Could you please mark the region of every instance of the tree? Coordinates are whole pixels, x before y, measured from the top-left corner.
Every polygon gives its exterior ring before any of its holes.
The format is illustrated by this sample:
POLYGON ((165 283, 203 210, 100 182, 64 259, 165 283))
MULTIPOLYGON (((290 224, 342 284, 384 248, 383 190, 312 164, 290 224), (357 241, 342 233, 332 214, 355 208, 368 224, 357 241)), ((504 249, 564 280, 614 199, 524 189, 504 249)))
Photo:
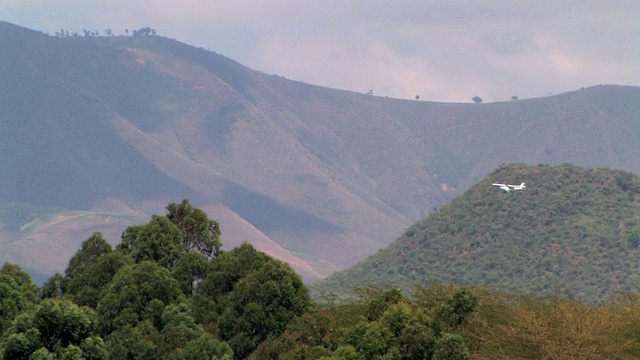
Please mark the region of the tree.
POLYGON ((36 310, 33 319, 33 325, 38 330, 42 344, 51 351, 55 351, 59 347, 66 347, 70 345, 78 345, 97 330, 97 316, 92 309, 79 307, 70 301, 66 300, 47 299, 42 302, 36 310))
POLYGON ((34 339, 38 334, 26 334, 22 333, 14 334, 4 333, 2 339, 1 358, 4 360, 25 360, 29 359, 31 354, 35 351, 37 345, 35 344, 34 339))
POLYGON ((65 291, 67 280, 61 273, 57 273, 47 280, 47 281, 42 288, 42 292, 41 296, 43 299, 52 298, 61 298, 65 291))
POLYGON ((633 248, 637 248, 640 244, 640 234, 637 230, 633 230, 627 234, 627 240, 629 245, 633 248))
POLYGON ((83 241, 81 248, 70 260, 65 272, 67 279, 72 279, 80 274, 84 271, 84 268, 101 256, 109 253, 113 250, 111 246, 100 232, 94 232, 87 240, 83 241))
POLYGON ((149 224, 131 226, 126 229, 122 236, 122 242, 117 246, 117 250, 132 256, 136 263, 144 261, 153 261, 166 268, 171 268, 183 251, 181 244, 182 238, 181 232, 166 216, 153 215, 149 224))
POLYGON ((171 271, 173 277, 177 280, 184 295, 191 296, 195 293, 198 285, 202 280, 204 278, 209 265, 207 257, 200 253, 183 253, 175 263, 171 271))
POLYGON ((470 314, 474 312, 478 303, 478 298, 469 288, 463 287, 452 294, 451 297, 447 298, 441 306, 439 310, 438 317, 442 319, 446 324, 452 327, 458 326, 464 323, 470 314))
POLYGON ((354 347, 357 353, 361 358, 366 359, 383 358, 389 348, 389 342, 392 336, 388 329, 387 329, 378 322, 360 322, 349 329, 343 339, 345 345, 350 345, 354 347))
POLYGON ((510 98, 512 99, 510 100, 515 101, 519 99, 517 95, 516 97, 515 95, 510 98))
POLYGON ((396 288, 392 288, 384 290, 373 286, 369 286, 358 289, 359 295, 361 298, 367 302, 366 309, 366 318, 370 321, 374 321, 380 318, 390 305, 395 304, 402 300, 403 296, 401 291, 396 288))
POLYGON ((286 264, 270 258, 266 263, 240 280, 229 294, 220 300, 221 313, 219 320, 219 327, 222 338, 228 341, 237 357, 244 358, 257 348, 257 346, 269 336, 278 336, 284 331, 288 323, 296 316, 303 314, 308 308, 311 302, 308 291, 302 282, 302 278, 286 264))
POLYGON ((24 270, 18 265, 8 262, 6 262, 3 267, 0 271, 0 274, 6 275, 10 277, 15 280, 18 285, 22 290, 28 301, 34 303, 36 302, 39 289, 32 281, 31 275, 24 270))
POLYGON ((162 314, 161 318, 163 342, 162 343, 163 353, 172 353, 168 358, 175 359, 227 359, 231 360, 233 354, 228 344, 215 339, 209 334, 204 331, 201 325, 197 324, 191 314, 191 310, 187 303, 183 302, 167 306, 162 314))
POLYGON ((152 360, 160 358, 165 354, 161 354, 159 347, 164 340, 158 331, 148 319, 134 326, 127 325, 120 328, 109 335, 106 340, 106 344, 109 351, 110 359, 147 359, 152 360))
POLYGON ((190 341, 182 348, 177 350, 171 357, 172 360, 208 360, 212 359, 221 360, 233 360, 233 352, 230 346, 224 342, 216 339, 209 334, 203 333, 197 338, 190 341))
POLYGON ((87 337, 80 345, 80 348, 82 351, 83 358, 86 360, 104 360, 108 359, 108 353, 105 342, 104 343, 103 339, 97 336, 87 337))
POLYGON ((359 359, 381 358, 388 359, 430 359, 434 351, 435 343, 440 333, 439 323, 434 321, 421 310, 405 300, 397 300, 393 302, 396 297, 394 289, 383 291, 376 288, 370 287, 365 289, 370 293, 374 293, 374 297, 366 303, 359 305, 370 309, 373 302, 375 308, 380 308, 378 300, 387 297, 387 301, 382 314, 374 317, 356 319, 354 325, 349 325, 341 339, 341 345, 352 345, 359 359))
POLYGON ((420 96, 418 94, 416 95, 415 96, 415 100, 420 100, 420 96))
POLYGON ((111 281, 120 268, 133 264, 132 258, 128 255, 117 252, 111 252, 96 259, 94 262, 87 265, 82 272, 66 282, 65 294, 69 295, 76 304, 96 308, 99 301, 101 292, 111 281))
POLYGON ((3 333, 1 343, 3 344, 2 359, 49 359, 51 354, 58 354, 61 359, 102 359, 106 357, 96 357, 90 352, 85 356, 81 347, 84 341, 93 336, 96 342, 95 332, 97 328, 97 316, 93 310, 85 307, 79 307, 70 301, 57 299, 45 299, 34 310, 23 312, 12 322, 12 326, 3 333))
POLYGON ((137 30, 133 30, 133 35, 134 37, 141 36, 145 36, 156 35, 156 31, 153 29, 149 27, 143 27, 137 30))
POLYGON ((353 346, 349 345, 341 345, 333 352, 332 357, 331 359, 350 360, 358 360, 359 358, 357 354, 356 350, 353 346))
POLYGON ((432 324, 428 324, 430 319, 418 316, 414 316, 401 331, 396 340, 399 348, 403 350, 403 355, 405 359, 430 359, 434 350, 437 337, 432 324))
POLYGON ((220 239, 221 232, 218 222, 208 219, 207 215, 203 210, 193 207, 188 200, 184 199, 180 204, 170 203, 167 207, 167 218, 182 231, 182 245, 186 251, 198 251, 209 257, 218 256, 222 243, 220 239))
POLYGON ((184 301, 163 307, 158 323, 154 325, 152 320, 147 319, 134 326, 130 325, 123 326, 115 331, 107 338, 107 342, 111 357, 117 359, 161 359, 182 360, 219 359, 230 360, 234 357, 229 345, 215 338, 204 331, 201 325, 197 324, 191 314, 190 307, 184 301))
POLYGON ((168 352, 182 347, 188 342, 197 338, 204 333, 202 327, 196 323, 192 315, 189 307, 186 303, 182 302, 177 304, 168 305, 165 309, 161 316, 161 333, 164 338, 163 344, 168 352))
POLYGON ((435 344, 435 349, 433 359, 436 360, 469 360, 469 351, 463 339, 460 335, 445 333, 442 337, 437 340, 435 344))
POLYGON ((58 351, 58 355, 57 358, 61 360, 85 360, 81 349, 77 346, 73 345, 69 345, 68 347, 63 348, 58 351))
POLYGON ((270 260, 267 255, 258 251, 251 245, 244 243, 230 251, 222 253, 211 262, 206 274, 205 278, 198 286, 198 293, 213 299, 216 299, 232 291, 238 282, 252 272, 257 270, 270 260))
POLYGON ((478 96, 474 96, 472 99, 473 102, 476 103, 482 103, 483 101, 483 99, 482 98, 478 96))
POLYGON ((28 297, 18 283, 11 277, 0 273, 0 333, 7 327, 8 323, 20 313, 28 308, 28 297))
POLYGON ((286 339, 295 339, 296 343, 308 347, 323 347, 329 349, 335 349, 339 344, 341 334, 338 329, 342 326, 341 322, 348 324, 353 324, 349 320, 344 317, 334 313, 323 306, 313 306, 301 316, 295 318, 287 327, 286 332, 282 335, 286 339))
POLYGON ((53 360, 55 359, 55 355, 45 348, 40 348, 31 354, 28 359, 31 360, 53 360))
POLYGON ((171 303, 176 300, 181 293, 178 283, 171 275, 168 270, 151 261, 143 261, 139 263, 123 267, 119 270, 105 289, 104 294, 97 305, 97 309, 101 322, 103 334, 109 334, 119 327, 129 325, 134 326, 140 321, 152 318, 157 312, 148 307, 158 308, 156 304, 163 306, 171 303))

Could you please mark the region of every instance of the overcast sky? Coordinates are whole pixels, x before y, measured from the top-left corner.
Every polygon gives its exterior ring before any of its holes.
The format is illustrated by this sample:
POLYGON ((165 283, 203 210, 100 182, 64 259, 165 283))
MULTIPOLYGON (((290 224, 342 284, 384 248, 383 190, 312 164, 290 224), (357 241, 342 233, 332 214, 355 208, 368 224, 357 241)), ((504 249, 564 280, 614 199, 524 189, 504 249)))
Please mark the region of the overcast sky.
POLYGON ((544 96, 600 84, 640 85, 640 1, 636 0, 493 0, 391 1, 369 0, 5 0, 0 0, 0 20, 53 34, 59 28, 82 33, 83 29, 103 31, 109 27, 116 34, 146 26, 154 28, 159 34, 222 54, 254 69, 309 83, 361 92, 372 89, 376 95, 408 99, 419 93, 422 100, 469 102, 471 97, 478 95, 486 101, 507 101, 514 95, 524 98, 544 96))

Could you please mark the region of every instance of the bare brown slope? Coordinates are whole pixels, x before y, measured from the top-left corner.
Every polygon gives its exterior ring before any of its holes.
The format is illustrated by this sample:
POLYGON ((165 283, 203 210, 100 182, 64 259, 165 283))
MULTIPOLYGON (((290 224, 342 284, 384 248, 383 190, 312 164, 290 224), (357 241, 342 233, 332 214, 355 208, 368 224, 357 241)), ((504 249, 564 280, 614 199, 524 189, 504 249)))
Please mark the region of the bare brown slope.
MULTIPOLYGON (((198 64, 190 63, 172 54, 157 53, 146 50, 136 50, 136 61, 156 71, 173 77, 194 93, 188 111, 172 120, 172 125, 153 132, 144 131, 124 117, 115 117, 113 123, 116 130, 125 140, 167 174, 208 197, 218 198, 269 236, 275 238, 286 248, 297 253, 310 263, 325 263, 330 270, 342 267, 384 245, 384 239, 401 230, 408 219, 370 193, 359 194, 343 184, 345 179, 336 178, 330 164, 307 150, 305 146, 278 117, 273 117, 270 108, 260 102, 261 93, 247 95, 198 64), (211 130, 212 122, 231 122, 223 136, 211 130)), ((261 90, 261 84, 266 78, 256 73, 252 91, 261 90)))
POLYGON ((221 223, 225 224, 224 241, 224 247, 228 249, 236 247, 250 239, 252 244, 259 250, 275 258, 288 263, 302 276, 305 281, 309 282, 320 279, 323 277, 320 273, 299 258, 293 255, 266 236, 244 219, 240 217, 235 213, 219 203, 218 205, 205 206, 204 210, 210 214, 215 214, 216 219, 221 223))

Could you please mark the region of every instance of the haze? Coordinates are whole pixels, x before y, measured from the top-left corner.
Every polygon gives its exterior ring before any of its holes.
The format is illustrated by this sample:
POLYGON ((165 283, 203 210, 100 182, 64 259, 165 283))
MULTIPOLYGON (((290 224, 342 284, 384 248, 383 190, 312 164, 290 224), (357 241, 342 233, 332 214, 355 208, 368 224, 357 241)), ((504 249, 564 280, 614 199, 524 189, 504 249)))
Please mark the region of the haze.
POLYGON ((640 24, 637 20, 640 3, 632 0, 574 2, 558 1, 519 2, 509 1, 405 1, 275 0, 212 1, 198 0, 173 1, 113 0, 108 1, 70 0, 44 0, 29 2, 18 0, 3 0, 0 7, 3 20, 52 34, 60 28, 81 33, 84 28, 102 33, 109 27, 116 35, 145 26, 155 28, 159 34, 217 52, 255 69, 309 83, 361 92, 372 89, 376 95, 412 99, 419 94, 422 100, 467 102, 476 95, 487 101, 503 101, 515 96, 522 98, 544 96, 603 83, 640 85, 640 24))

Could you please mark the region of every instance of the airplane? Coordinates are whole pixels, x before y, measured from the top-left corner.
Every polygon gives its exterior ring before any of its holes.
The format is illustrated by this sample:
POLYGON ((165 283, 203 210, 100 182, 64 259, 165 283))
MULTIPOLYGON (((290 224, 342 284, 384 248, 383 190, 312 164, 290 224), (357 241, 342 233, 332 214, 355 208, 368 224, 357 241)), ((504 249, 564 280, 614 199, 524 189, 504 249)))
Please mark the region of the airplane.
POLYGON ((504 184, 498 183, 493 183, 492 186, 494 186, 498 188, 498 189, 502 191, 509 192, 519 190, 525 190, 526 188, 525 183, 523 182, 519 185, 504 184))

